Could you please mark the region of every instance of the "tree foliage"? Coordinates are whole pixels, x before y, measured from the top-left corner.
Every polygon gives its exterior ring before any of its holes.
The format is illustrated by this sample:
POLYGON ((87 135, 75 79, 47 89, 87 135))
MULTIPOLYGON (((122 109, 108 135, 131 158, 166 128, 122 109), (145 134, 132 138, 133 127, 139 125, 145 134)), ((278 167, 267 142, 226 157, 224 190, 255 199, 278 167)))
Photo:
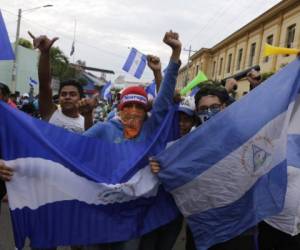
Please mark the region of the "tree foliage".
POLYGON ((24 38, 19 38, 18 43, 20 46, 30 49, 33 49, 33 47, 32 43, 28 40, 24 38))

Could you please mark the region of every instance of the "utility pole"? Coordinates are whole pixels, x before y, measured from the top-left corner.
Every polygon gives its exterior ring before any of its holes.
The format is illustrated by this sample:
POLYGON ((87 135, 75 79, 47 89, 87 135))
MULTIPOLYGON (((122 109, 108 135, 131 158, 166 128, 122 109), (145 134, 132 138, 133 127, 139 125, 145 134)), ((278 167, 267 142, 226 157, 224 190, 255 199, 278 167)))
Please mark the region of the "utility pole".
POLYGON ((185 80, 185 84, 187 84, 189 80, 189 78, 188 73, 189 75, 190 60, 191 52, 196 52, 198 51, 193 51, 191 46, 190 44, 189 49, 185 49, 185 48, 182 50, 187 51, 188 51, 188 57, 187 66, 185 80))
MULTIPOLYGON (((17 76, 17 70, 18 64, 17 66, 18 60, 18 46, 20 34, 21 19, 22 15, 22 9, 18 9, 18 18, 17 25, 16 38, 14 48, 15 58, 13 62, 12 71, 12 79, 11 90, 13 94, 16 90, 17 76)), ((45 5, 37 7, 24 10, 23 11, 33 11, 42 8, 52 7, 54 5, 49 4, 47 5, 45 5)))
POLYGON ((17 25, 16 38, 14 47, 15 57, 13 62, 12 71, 12 84, 11 89, 12 87, 12 92, 13 94, 16 90, 17 74, 17 65, 18 51, 18 47, 20 31, 21 17, 22 13, 22 9, 19 9, 18 12, 18 18, 17 25))

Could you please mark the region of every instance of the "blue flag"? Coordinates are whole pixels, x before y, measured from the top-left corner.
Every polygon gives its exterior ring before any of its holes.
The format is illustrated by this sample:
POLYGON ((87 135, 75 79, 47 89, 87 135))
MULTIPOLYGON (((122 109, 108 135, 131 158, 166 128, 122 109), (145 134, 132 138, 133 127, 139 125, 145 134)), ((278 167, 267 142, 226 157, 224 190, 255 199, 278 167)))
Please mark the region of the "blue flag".
POLYGON ((300 60, 297 59, 242 98, 212 118, 157 156, 162 168, 159 176, 166 190, 172 193, 177 205, 186 218, 191 227, 198 250, 207 249, 211 246, 231 239, 239 235, 262 220, 282 211, 285 201, 287 185, 287 164, 300 168, 300 112, 299 107, 300 73, 300 60))
POLYGON ((155 99, 155 98, 157 94, 156 88, 156 84, 154 80, 153 80, 151 84, 148 85, 145 89, 146 92, 148 96, 148 100, 149 98, 150 96, 150 99, 155 99))
POLYGON ((32 85, 36 85, 39 83, 31 77, 29 79, 29 84, 32 85))
POLYGON ((0 12, 0 60, 14 60, 15 57, 14 54, 13 50, 11 46, 6 28, 3 17, 1 11, 0 12))
POLYGON ((110 90, 111 90, 112 86, 112 85, 111 81, 109 81, 102 87, 101 92, 101 97, 103 100, 107 100, 106 101, 111 99, 112 97, 110 90))
POLYGON ((128 140, 123 143, 116 143, 87 137, 69 132, 63 129, 33 118, 17 110, 14 110, 4 103, 0 103, 0 146, 0 153, 8 166, 14 169, 13 180, 7 183, 8 193, 16 246, 19 250, 23 247, 26 237, 30 238, 31 246, 35 248, 48 248, 63 245, 84 245, 100 243, 121 241, 136 238, 172 220, 179 214, 171 196, 162 189, 156 175, 152 174, 148 166, 148 157, 154 155, 163 150, 167 142, 174 137, 172 133, 176 114, 175 109, 171 108, 161 125, 146 141, 128 140))
POLYGON ((145 69, 147 62, 147 57, 136 49, 135 48, 131 48, 131 50, 125 63, 123 67, 123 70, 129 73, 135 77, 139 79, 140 79, 145 69))

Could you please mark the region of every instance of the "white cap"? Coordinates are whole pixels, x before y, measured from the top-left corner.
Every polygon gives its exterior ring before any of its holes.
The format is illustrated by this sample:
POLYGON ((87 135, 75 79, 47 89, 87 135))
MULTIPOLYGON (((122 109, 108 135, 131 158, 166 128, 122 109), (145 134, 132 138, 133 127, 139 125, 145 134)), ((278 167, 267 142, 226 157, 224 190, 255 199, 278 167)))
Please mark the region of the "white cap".
POLYGON ((26 97, 29 98, 29 94, 28 93, 24 93, 23 92, 22 97, 26 97))
POLYGON ((194 97, 188 96, 186 96, 181 102, 179 106, 178 111, 183 112, 190 116, 193 116, 195 113, 195 102, 194 97))

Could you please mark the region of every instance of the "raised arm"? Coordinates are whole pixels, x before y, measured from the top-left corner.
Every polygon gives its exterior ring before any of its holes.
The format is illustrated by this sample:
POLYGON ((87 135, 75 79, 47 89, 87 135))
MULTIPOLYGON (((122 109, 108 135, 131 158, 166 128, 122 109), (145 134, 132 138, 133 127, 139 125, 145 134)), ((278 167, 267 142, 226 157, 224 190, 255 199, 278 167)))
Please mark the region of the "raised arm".
POLYGON ((159 57, 151 55, 148 55, 147 57, 148 67, 153 71, 156 87, 156 93, 160 92, 159 91, 162 80, 161 63, 159 57))
POLYGON ((46 36, 41 36, 37 38, 29 32, 27 33, 32 37, 33 41, 34 48, 38 48, 40 51, 40 55, 38 67, 39 85, 39 106, 41 117, 45 120, 49 120, 51 116, 56 109, 56 107, 52 100, 51 78, 50 59, 50 50, 55 41, 59 39, 57 38, 50 39, 46 36))
POLYGON ((152 113, 157 113, 160 117, 165 115, 169 108, 169 106, 173 104, 173 98, 175 90, 177 76, 180 64, 181 43, 179 39, 179 35, 175 32, 169 31, 165 35, 163 40, 165 44, 169 45, 171 47, 172 51, 169 64, 168 66, 158 94, 153 106, 152 113))

